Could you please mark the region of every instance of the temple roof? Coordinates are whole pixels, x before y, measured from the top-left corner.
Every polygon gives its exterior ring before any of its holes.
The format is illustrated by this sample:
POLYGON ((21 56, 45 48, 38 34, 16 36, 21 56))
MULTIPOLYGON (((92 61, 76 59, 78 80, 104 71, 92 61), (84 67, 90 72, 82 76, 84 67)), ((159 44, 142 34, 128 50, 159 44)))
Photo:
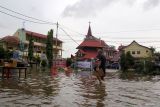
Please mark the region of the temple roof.
POLYGON ((79 49, 81 47, 105 47, 106 45, 104 41, 102 40, 85 40, 76 48, 79 49))
POLYGON ((89 24, 88 32, 86 36, 89 36, 87 37, 92 36, 92 33, 90 25, 89 24))

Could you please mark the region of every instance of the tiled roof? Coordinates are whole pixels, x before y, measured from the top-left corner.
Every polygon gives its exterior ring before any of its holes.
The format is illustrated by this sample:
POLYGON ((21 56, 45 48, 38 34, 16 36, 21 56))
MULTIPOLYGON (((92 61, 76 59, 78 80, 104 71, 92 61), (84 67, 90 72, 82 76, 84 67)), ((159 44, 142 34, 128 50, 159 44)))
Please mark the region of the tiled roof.
MULTIPOLYGON (((47 37, 47 35, 42 34, 30 31, 24 30, 26 31, 26 35, 27 33, 30 37, 32 34, 32 36, 41 38, 46 39, 47 37)), ((63 42, 61 40, 57 39, 59 42, 63 42)), ((53 40, 56 40, 55 36, 54 38, 53 36, 53 40)))
POLYGON ((101 40, 84 40, 77 48, 77 49, 81 47, 105 47, 105 42, 101 40))
POLYGON ((0 40, 7 42, 8 43, 19 44, 20 41, 19 40, 16 36, 6 36, 4 37, 0 40))
MULTIPOLYGON (((137 42, 134 40, 128 45, 124 47, 126 48, 133 44, 134 43, 135 43, 140 46, 148 49, 152 49, 151 48, 141 45, 137 42)), ((124 48, 123 47, 123 49, 124 49, 124 48)))
POLYGON ((79 52, 83 54, 85 54, 85 51, 81 49, 80 49, 75 53, 79 53, 79 52))

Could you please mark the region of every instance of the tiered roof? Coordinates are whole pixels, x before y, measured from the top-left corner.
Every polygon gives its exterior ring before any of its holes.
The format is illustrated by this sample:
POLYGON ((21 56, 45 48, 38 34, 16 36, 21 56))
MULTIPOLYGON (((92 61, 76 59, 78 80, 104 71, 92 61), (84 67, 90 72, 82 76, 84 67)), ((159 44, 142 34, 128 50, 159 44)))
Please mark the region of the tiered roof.
POLYGON ((84 40, 77 48, 78 49, 79 49, 77 53, 79 52, 85 55, 83 57, 82 59, 88 59, 95 58, 97 55, 97 50, 96 50, 98 48, 103 48, 108 46, 104 41, 97 38, 92 35, 92 33, 90 25, 89 26, 88 31, 86 36, 84 40), (83 48, 89 48, 87 49, 83 50, 85 49, 83 48), (95 51, 94 49, 92 48, 95 48, 95 51))

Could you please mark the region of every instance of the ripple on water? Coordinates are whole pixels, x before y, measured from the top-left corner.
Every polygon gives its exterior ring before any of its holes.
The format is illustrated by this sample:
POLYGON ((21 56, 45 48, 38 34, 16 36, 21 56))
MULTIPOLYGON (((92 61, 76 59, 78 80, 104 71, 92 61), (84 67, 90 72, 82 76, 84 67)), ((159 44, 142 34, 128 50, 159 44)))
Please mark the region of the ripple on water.
MULTIPOLYGON (((117 77, 112 78, 108 77, 106 78, 104 83, 99 84, 96 79, 91 76, 91 72, 83 71, 75 74, 67 74, 62 72, 55 76, 51 75, 47 72, 34 72, 28 75, 27 79, 8 79, 0 80, 0 105, 3 107, 23 106, 30 107, 87 107, 129 107, 150 107, 154 106, 155 107, 159 107, 160 103, 160 86, 159 77, 156 77, 156 80, 138 81, 122 80, 117 77)), ((114 76, 115 71, 112 75, 114 76)), ((113 72, 108 72, 111 73, 113 72)))

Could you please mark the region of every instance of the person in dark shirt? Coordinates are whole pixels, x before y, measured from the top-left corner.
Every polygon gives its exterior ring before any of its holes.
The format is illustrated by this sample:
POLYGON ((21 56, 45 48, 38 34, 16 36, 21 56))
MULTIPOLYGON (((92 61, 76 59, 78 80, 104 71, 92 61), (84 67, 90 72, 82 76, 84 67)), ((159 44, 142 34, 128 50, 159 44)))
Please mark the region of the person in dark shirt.
POLYGON ((101 76, 101 78, 103 81, 106 73, 105 72, 106 58, 104 55, 102 50, 98 50, 98 55, 96 56, 96 60, 97 58, 100 62, 99 69, 102 69, 104 73, 104 76, 101 76))

